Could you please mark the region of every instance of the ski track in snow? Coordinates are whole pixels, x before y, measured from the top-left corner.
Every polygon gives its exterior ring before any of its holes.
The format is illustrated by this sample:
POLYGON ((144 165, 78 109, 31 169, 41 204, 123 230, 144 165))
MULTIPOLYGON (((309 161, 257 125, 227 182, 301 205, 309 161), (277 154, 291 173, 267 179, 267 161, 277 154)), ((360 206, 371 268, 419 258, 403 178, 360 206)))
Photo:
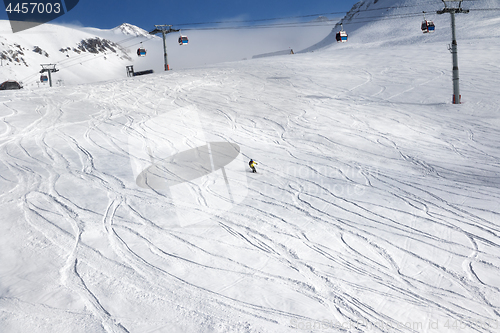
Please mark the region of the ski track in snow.
MULTIPOLYGON (((385 52, 373 50, 368 67, 360 54, 333 64, 326 53, 305 56, 300 61, 284 57, 240 66, 230 64, 157 76, 55 90, 10 93, 2 98, 0 121, 2 125, 0 138, 2 207, 9 207, 12 237, 25 246, 21 251, 48 265, 51 279, 42 290, 30 287, 31 268, 17 266, 3 275, 20 278, 17 294, 9 279, 2 281, 1 311, 23 319, 32 332, 50 331, 157 332, 291 332, 296 326, 328 321, 337 325, 352 323, 341 331, 432 332, 431 322, 460 324, 443 331, 495 332, 500 315, 500 232, 498 204, 500 195, 498 115, 488 114, 500 100, 490 95, 490 109, 483 109, 481 91, 464 91, 465 104, 455 107, 443 101, 442 95, 450 96, 448 72, 442 72, 442 63, 430 64, 420 59, 409 69, 384 66, 385 52), (133 137, 153 155, 169 137, 151 127, 151 120, 171 109, 195 105, 206 131, 223 141, 238 143, 245 157, 257 159, 259 174, 247 176, 248 194, 243 202, 195 226, 171 228, 165 216, 175 214, 176 204, 165 192, 138 188, 130 170, 130 153, 127 149, 127 137, 133 137), (44 313, 68 325, 39 323, 44 313), (56 289, 57 301, 47 300, 56 289), (39 243, 45 244, 40 254, 37 247, 39 243)), ((207 207, 210 183, 198 190, 200 207, 207 207)), ((480 78, 494 84, 500 68, 492 68, 492 76, 480 78)), ((7 329, 16 325, 2 317, 7 329)), ((411 55, 418 48, 407 46, 411 55)))

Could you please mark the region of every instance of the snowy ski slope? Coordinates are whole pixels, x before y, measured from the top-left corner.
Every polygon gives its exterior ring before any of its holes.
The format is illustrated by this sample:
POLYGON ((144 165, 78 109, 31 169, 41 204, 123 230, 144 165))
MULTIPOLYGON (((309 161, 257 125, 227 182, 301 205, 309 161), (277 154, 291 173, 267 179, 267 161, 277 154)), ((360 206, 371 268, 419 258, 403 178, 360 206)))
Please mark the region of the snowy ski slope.
MULTIPOLYGON (((449 27, 440 25, 433 36, 408 36, 393 43, 373 43, 367 48, 360 41, 364 31, 351 32, 347 45, 334 45, 314 52, 214 65, 204 68, 164 73, 97 84, 0 92, 0 332, 498 332, 500 328, 500 133, 499 38, 463 31, 458 37, 462 105, 452 105, 451 56, 447 50, 449 27), (258 160, 257 174, 249 173, 248 159, 258 160)), ((498 32, 500 19, 488 15, 481 24, 498 32)), ((419 33, 419 22, 409 21, 419 33)))
MULTIPOLYGON (((341 28, 339 23, 342 22, 345 30, 349 35, 349 41, 358 47, 367 47, 367 45, 394 45, 420 43, 450 42, 451 37, 450 24, 450 14, 439 15, 435 12, 444 8, 443 2, 438 0, 364 0, 358 2, 341 20, 324 39, 305 49, 301 52, 308 52, 327 47, 336 42, 335 35, 341 28), (426 19, 431 20, 436 24, 436 33, 427 34, 424 39, 420 30, 415 28, 424 18, 424 10, 426 19)), ((498 12, 489 9, 500 8, 498 0, 467 0, 463 2, 462 8, 472 10, 467 14, 456 14, 457 25, 456 30, 458 38, 462 36, 468 36, 472 38, 500 38, 500 26, 498 22, 498 12)), ((448 6, 457 7, 458 3, 448 2, 448 6)))

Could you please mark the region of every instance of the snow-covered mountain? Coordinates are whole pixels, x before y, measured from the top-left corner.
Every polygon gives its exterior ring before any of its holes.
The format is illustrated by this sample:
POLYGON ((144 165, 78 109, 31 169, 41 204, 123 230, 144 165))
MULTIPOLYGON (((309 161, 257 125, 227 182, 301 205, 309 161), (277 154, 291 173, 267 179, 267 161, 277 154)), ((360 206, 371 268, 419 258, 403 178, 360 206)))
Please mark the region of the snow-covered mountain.
MULTIPOLYGON (((135 32, 137 36, 142 36, 141 29, 125 24, 110 31, 96 29, 86 30, 79 28, 46 24, 15 34, 9 32, 10 28, 8 21, 0 21, 0 55, 2 62, 0 69, 0 80, 12 79, 23 82, 25 86, 40 86, 39 80, 41 64, 55 64, 59 72, 55 73, 53 78, 55 83, 76 84, 115 79, 125 76, 125 66, 135 63, 134 52, 118 41, 131 37, 130 33, 135 32)), ((128 44, 133 44, 135 40, 131 39, 128 44)))
MULTIPOLYGON (((451 37, 450 20, 450 15, 437 15, 437 11, 444 8, 443 2, 437 1, 389 0, 364 0, 356 3, 346 15, 338 22, 329 35, 319 42, 301 51, 306 52, 312 51, 329 46, 336 43, 335 35, 341 28, 340 23, 343 23, 343 28, 349 35, 349 43, 343 47, 364 47, 375 44, 383 44, 390 45, 435 42, 449 42, 451 37), (419 28, 424 17, 423 11, 426 11, 425 17, 436 24, 436 33, 423 35, 419 28)), ((464 1, 462 7, 471 10, 470 14, 456 14, 457 26, 457 37, 473 38, 473 35, 500 38, 500 30, 498 24, 498 14, 499 2, 495 0, 480 0, 476 1, 464 1)), ((448 2, 448 6, 457 6, 458 2, 448 2)))
MULTIPOLYGON (((67 85, 104 81, 126 77, 126 66, 133 65, 136 71, 149 70, 160 72, 164 69, 163 45, 161 37, 149 35, 147 31, 126 23, 112 29, 101 29, 85 27, 74 27, 46 24, 13 35, 7 22, 0 22, 0 43, 0 56, 4 54, 5 60, 0 68, 0 80, 12 79, 23 81, 25 86, 46 86, 39 83, 40 63, 54 63, 61 70, 54 75, 55 82, 62 80, 67 85), (106 46, 95 53, 82 50, 79 46, 83 40, 91 40, 97 38, 112 46, 113 50, 106 46), (147 50, 147 57, 137 57, 136 51, 140 46, 147 50)), ((243 32, 223 30, 191 31, 187 33, 190 41, 189 45, 179 46, 177 42, 178 34, 167 34, 168 57, 170 68, 175 70, 203 66, 207 64, 229 61, 238 61, 259 54, 288 49, 301 49, 321 39, 331 29, 327 25, 318 27, 283 29, 252 30, 243 32)))
POLYGON ((111 29, 115 34, 120 34, 133 36, 140 37, 148 37, 150 36, 148 32, 148 31, 133 25, 126 23, 124 23, 119 26, 115 28, 111 29))
MULTIPOLYGON (((350 30, 350 41, 345 44, 334 43, 313 52, 241 61, 104 82, 42 89, 30 86, 22 90, 0 92, 0 332, 5 333, 92 333, 131 332, 192 333, 290 333, 299 332, 498 333, 500 312, 500 94, 498 56, 500 52, 500 13, 486 10, 456 17, 459 23, 478 28, 458 35, 462 105, 451 104, 452 89, 449 27, 438 22, 434 35, 414 35, 407 31, 421 31, 416 17, 397 18, 411 28, 391 31, 367 42, 361 40, 387 28, 389 20, 375 20, 350 30), (248 159, 256 159, 258 174, 249 173, 248 159)), ((58 51, 60 41, 33 44, 35 37, 19 34, 19 40, 8 40, 10 47, 40 61, 58 51)), ((78 49, 78 42, 97 36, 89 32, 63 41, 65 46, 78 49)), ((416 13, 427 8, 429 0, 414 0, 412 5, 416 13)), ((372 6, 395 6, 401 2, 378 0, 372 6)))

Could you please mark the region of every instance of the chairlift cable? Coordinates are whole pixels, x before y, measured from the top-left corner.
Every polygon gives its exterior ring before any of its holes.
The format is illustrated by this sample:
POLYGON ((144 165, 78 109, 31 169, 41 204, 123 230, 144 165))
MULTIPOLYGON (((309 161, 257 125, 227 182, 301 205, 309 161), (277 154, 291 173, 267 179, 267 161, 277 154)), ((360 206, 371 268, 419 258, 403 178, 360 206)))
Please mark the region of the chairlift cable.
MULTIPOLYGON (((344 15, 348 12, 343 11, 341 12, 331 12, 312 14, 296 16, 283 17, 279 17, 264 19, 243 20, 221 21, 204 22, 190 23, 184 23, 172 24, 176 26, 197 25, 216 24, 239 23, 246 23, 268 21, 272 21, 288 19, 294 19, 301 18, 314 17, 328 15, 344 15)), ((384 7, 368 9, 363 9, 357 12, 364 12, 381 10, 394 9, 414 7, 420 7, 423 3, 418 3, 420 4, 411 5, 384 7)), ((435 1, 430 1, 423 4, 435 4, 435 1)))

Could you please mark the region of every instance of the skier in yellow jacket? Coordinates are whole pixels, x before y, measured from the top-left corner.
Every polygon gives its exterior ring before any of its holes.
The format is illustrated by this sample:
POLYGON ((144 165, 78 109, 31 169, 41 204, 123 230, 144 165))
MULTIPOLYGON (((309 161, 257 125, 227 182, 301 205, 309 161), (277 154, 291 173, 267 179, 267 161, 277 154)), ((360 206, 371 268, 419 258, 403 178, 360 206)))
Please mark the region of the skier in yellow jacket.
POLYGON ((253 173, 256 173, 257 172, 255 168, 255 165, 257 165, 257 162, 253 161, 253 160, 252 158, 249 162, 249 165, 252 170, 253 173))

